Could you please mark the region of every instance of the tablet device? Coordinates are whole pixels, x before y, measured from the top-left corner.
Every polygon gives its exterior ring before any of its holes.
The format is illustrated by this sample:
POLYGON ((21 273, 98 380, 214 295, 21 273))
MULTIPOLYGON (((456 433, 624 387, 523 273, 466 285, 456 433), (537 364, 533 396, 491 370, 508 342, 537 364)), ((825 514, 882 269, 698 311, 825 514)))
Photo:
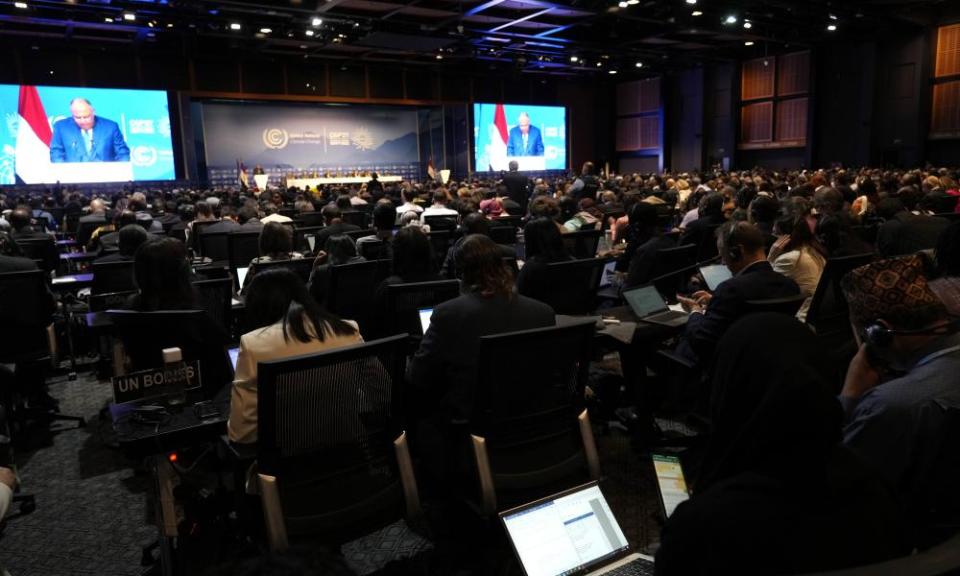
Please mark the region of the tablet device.
POLYGON ((704 279, 710 291, 715 291, 718 286, 723 282, 733 277, 727 266, 720 264, 700 267, 700 272, 704 279))
POLYGON ((652 459, 657 480, 657 484, 660 495, 661 508, 665 518, 669 518, 678 505, 689 498, 689 494, 681 463, 678 457, 658 454, 652 454, 652 459))

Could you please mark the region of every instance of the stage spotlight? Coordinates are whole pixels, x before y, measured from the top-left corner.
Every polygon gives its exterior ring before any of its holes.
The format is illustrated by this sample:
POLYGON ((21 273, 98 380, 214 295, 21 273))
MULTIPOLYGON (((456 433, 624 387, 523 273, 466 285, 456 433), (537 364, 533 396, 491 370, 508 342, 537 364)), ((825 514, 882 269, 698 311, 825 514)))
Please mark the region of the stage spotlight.
POLYGON ((754 42, 752 41, 747 41, 743 44, 746 46, 753 46, 754 44, 754 42))
POLYGON ((114 19, 110 17, 107 17, 103 20, 107 23, 113 23, 114 21, 114 19))
POLYGON ((686 3, 690 5, 694 5, 697 4, 697 0, 686 0, 686 3))
POLYGON ((315 34, 313 30, 308 29, 305 33, 306 33, 306 36, 311 37, 315 34))
POLYGON ((240 23, 235 22, 230 24, 230 29, 234 31, 240 31, 242 27, 240 23))
POLYGON ((577 56, 573 55, 574 56, 570 56, 570 62, 575 63, 576 63, 580 60, 579 59, 577 56))
POLYGON ((628 7, 628 3, 625 1, 621 1, 618 3, 618 7, 622 9, 626 8, 628 7))
POLYGON ((827 26, 827 30, 832 32, 837 30, 837 26, 834 24, 830 24, 827 26))
POLYGON ((641 68, 643 67, 643 63, 639 61, 635 63, 635 67, 637 68, 641 68))
POLYGON ((123 14, 123 19, 127 21, 134 21, 136 20, 136 16, 135 14, 130 12, 127 12, 123 14))
POLYGON ((436 57, 437 60, 443 60, 443 55, 441 54, 437 54, 436 57))
POLYGON ((703 15, 703 12, 699 10, 696 10, 691 13, 691 15, 695 17, 698 17, 703 15))
POLYGON ((734 24, 738 21, 736 16, 731 14, 732 15, 729 15, 725 18, 724 23, 730 25, 734 24))
POLYGON ((749 21, 744 21, 743 26, 743 28, 747 29, 751 29, 752 27, 752 23, 749 21))
POLYGON ((617 70, 610 70, 607 72, 611 75, 613 75, 617 74, 617 70))

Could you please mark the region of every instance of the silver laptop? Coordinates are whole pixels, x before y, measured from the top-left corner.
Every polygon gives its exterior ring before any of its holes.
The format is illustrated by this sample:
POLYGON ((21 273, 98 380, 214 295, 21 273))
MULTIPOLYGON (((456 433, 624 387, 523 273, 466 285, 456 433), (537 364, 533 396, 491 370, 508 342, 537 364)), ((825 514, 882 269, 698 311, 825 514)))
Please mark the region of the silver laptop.
POLYGON ((626 538, 596 482, 592 482, 501 513, 499 513, 510 541, 526 576, 606 575, 611 576, 653 574, 653 562, 647 557, 631 552, 626 538))
POLYGON ((705 281, 710 291, 715 291, 718 286, 725 281, 732 278, 732 274, 726 265, 718 264, 720 265, 713 265, 700 267, 699 270, 705 281))
POLYGON ((670 310, 663 298, 654 285, 650 285, 624 291, 622 295, 638 319, 642 321, 672 327, 683 326, 687 321, 689 315, 685 312, 670 310))
POLYGON ((422 334, 426 334, 428 328, 429 328, 433 310, 432 308, 419 309, 419 317, 422 330, 422 334))

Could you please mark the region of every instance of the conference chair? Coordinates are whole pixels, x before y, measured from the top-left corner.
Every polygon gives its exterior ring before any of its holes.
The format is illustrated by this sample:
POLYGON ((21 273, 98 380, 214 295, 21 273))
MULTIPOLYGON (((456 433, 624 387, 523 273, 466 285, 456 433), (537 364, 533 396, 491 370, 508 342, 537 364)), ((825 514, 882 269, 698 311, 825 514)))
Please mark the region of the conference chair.
POLYGON ((96 295, 119 292, 128 292, 136 290, 134 275, 134 263, 132 259, 128 261, 106 262, 95 262, 91 264, 91 270, 93 277, 91 288, 91 294, 96 295))
POLYGON ((659 292, 666 297, 670 303, 676 303, 676 294, 682 290, 683 286, 692 274, 696 273, 696 268, 698 249, 697 245, 689 244, 667 249, 658 250, 655 256, 653 271, 654 278, 649 281, 654 284, 659 292))
POLYGON ((419 342, 422 329, 418 313, 421 309, 432 308, 439 304, 457 297, 460 293, 460 283, 456 280, 441 280, 428 282, 393 284, 386 286, 386 308, 384 316, 379 319, 379 333, 384 336, 402 333, 407 333, 411 335, 411 345, 419 342))
POLYGON ((387 260, 373 260, 332 266, 330 270, 330 285, 327 295, 327 308, 342 318, 356 321, 365 336, 369 336, 375 288, 389 273, 391 262, 387 260))
POLYGON ((459 223, 459 216, 453 215, 429 215, 423 217, 424 223, 429 226, 431 231, 448 231, 455 230, 459 223))
POLYGON ((592 319, 571 324, 481 337, 477 357, 497 360, 480 363, 472 418, 469 424, 470 440, 480 491, 480 511, 482 516, 490 517, 500 510, 545 496, 582 482, 588 478, 600 479, 599 459, 587 410, 583 406, 583 394, 587 380, 595 328, 592 319))
POLYGON ((252 278, 249 274, 251 273, 255 274, 269 269, 280 268, 285 268, 290 270, 297 274, 305 283, 309 281, 310 274, 313 268, 314 260, 311 258, 295 258, 297 259, 278 260, 256 263, 253 268, 255 268, 248 273, 247 286, 252 278))
POLYGON ((258 430, 257 453, 258 479, 269 548, 281 552, 301 539, 316 544, 337 546, 403 518, 415 521, 421 513, 418 491, 405 433, 399 419, 405 364, 405 334, 311 355, 258 363, 258 430))
POLYGON ((827 260, 807 313, 806 323, 821 337, 839 336, 844 339, 852 337, 849 321, 848 305, 841 287, 841 280, 849 272, 873 261, 877 255, 871 253, 831 258, 827 260))
POLYGON ((179 347, 184 361, 199 361, 203 396, 210 399, 233 378, 233 371, 225 346, 229 338, 204 310, 179 310, 148 312, 141 312, 125 310, 108 310, 107 313, 120 344, 114 348, 114 364, 115 376, 164 365, 163 349, 179 347))
POLYGON ((201 250, 200 239, 203 232, 203 229, 220 221, 216 220, 206 221, 199 221, 195 220, 192 224, 192 229, 190 235, 190 248, 192 251, 195 258, 201 255, 201 250))
POLYGON ((82 214, 77 211, 69 212, 64 214, 64 232, 67 234, 76 236, 79 225, 79 219, 82 214))
POLYGON ((297 216, 297 212, 296 208, 287 206, 285 207, 279 207, 277 211, 278 215, 285 216, 290 218, 294 218, 297 216))
POLYGON ((322 213, 318 211, 311 212, 302 212, 292 217, 297 228, 306 227, 316 227, 324 225, 324 219, 322 213))
POLYGON ((510 216, 501 216, 490 220, 490 228, 501 227, 509 227, 515 229, 522 227, 523 223, 522 216, 508 215, 510 216))
POLYGON ((228 232, 201 232, 199 240, 200 255, 214 262, 229 261, 228 246, 228 232))
POLYGON ((717 239, 716 234, 721 225, 710 225, 703 228, 699 241, 696 261, 700 263, 705 263, 712 260, 718 256, 717 239))
POLYGON ((315 241, 309 238, 315 238, 316 234, 322 230, 323 226, 302 227, 298 226, 294 232, 294 250, 307 254, 313 254, 322 247, 314 245, 315 241))
POLYGON ((513 245, 517 243, 518 239, 518 228, 509 224, 500 224, 498 225, 491 225, 488 230, 489 237, 497 244, 508 245, 513 245))
POLYGON ((366 212, 350 210, 352 211, 345 211, 341 213, 341 218, 343 222, 358 226, 362 229, 368 228, 369 222, 369 216, 366 212))
POLYGON ((451 238, 452 230, 431 230, 427 235, 433 248, 434 262, 434 270, 439 271, 452 243, 451 238))
POLYGON ((390 258, 390 245, 386 242, 382 240, 371 239, 357 243, 357 248, 359 255, 368 260, 376 260, 390 258))
POLYGON ((875 223, 853 226, 850 227, 850 231, 855 234, 864 242, 872 246, 876 246, 880 225, 875 223))
POLYGON ((581 259, 593 258, 597 253, 599 241, 604 234, 602 230, 594 229, 589 229, 566 233, 562 235, 564 244, 568 251, 574 258, 581 259))
POLYGON ((79 246, 87 246, 94 231, 98 228, 107 224, 109 222, 105 219, 98 219, 91 221, 80 222, 78 216, 76 227, 76 239, 79 246))
POLYGON ((199 280, 192 283, 198 297, 199 306, 228 334, 232 334, 232 308, 233 282, 231 278, 222 278, 218 279, 199 280))
POLYGON ((227 259, 230 270, 234 271, 238 268, 249 267, 251 261, 259 256, 259 231, 229 232, 226 237, 227 243, 227 259))
POLYGON ((376 230, 372 229, 360 229, 362 230, 348 231, 342 234, 351 238, 355 241, 363 237, 376 235, 376 230))
POLYGON ((51 272, 56 271, 60 263, 59 256, 59 251, 57 247, 53 235, 47 238, 21 239, 16 240, 17 244, 25 257, 41 262, 40 266, 44 271, 51 272))
POLYGON ((66 212, 63 207, 50 207, 43 210, 47 211, 52 216, 54 221, 52 222, 53 230, 61 230, 63 225, 64 217, 66 212))
MULTIPOLYGON (((0 302, 5 303, 0 309, 0 364, 14 364, 20 380, 27 380, 26 386, 42 388, 44 384, 44 366, 49 364, 58 354, 53 328, 53 313, 56 307, 54 299, 48 288, 45 272, 40 270, 0 273, 0 302)), ((57 411, 52 412, 24 407, 18 398, 23 390, 6 389, 1 391, 3 395, 3 404, 8 407, 15 421, 22 423, 29 419, 48 420, 61 420, 77 422, 80 428, 86 423, 82 417, 64 415, 57 411)))
POLYGON ((551 306, 557 314, 576 315, 591 314, 596 308, 598 291, 606 261, 598 258, 591 258, 547 264, 545 272, 546 277, 545 284, 552 287, 549 293, 541 296, 542 300, 551 306))
POLYGON ((802 293, 798 295, 780 298, 755 300, 749 300, 745 302, 749 313, 774 313, 785 314, 791 316, 795 316, 807 298, 802 293))

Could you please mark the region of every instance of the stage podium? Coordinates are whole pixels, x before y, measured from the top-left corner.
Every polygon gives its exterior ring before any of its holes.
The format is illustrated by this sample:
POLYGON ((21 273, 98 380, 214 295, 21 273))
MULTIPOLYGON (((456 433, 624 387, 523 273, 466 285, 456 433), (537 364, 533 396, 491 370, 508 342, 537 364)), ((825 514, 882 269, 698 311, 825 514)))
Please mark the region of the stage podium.
POLYGON ((44 183, 92 183, 125 182, 133 181, 133 168, 131 162, 75 162, 73 163, 52 163, 50 178, 44 183))
POLYGON ((261 192, 266 190, 269 178, 269 175, 265 174, 257 174, 253 176, 254 182, 258 190, 262 191, 261 192))

